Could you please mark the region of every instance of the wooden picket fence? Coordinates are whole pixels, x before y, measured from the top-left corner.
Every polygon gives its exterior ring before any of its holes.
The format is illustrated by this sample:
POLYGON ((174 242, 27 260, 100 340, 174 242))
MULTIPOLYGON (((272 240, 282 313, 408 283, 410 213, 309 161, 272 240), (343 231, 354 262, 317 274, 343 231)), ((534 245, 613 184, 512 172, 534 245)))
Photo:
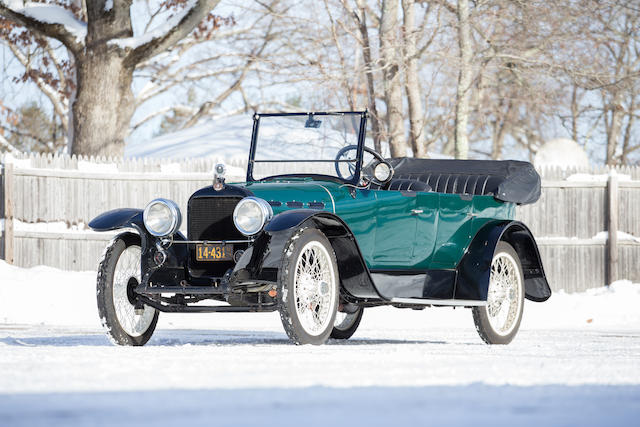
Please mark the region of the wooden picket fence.
MULTIPOLYGON (((113 233, 94 233, 86 225, 93 217, 107 210, 122 207, 143 208, 150 199, 160 196, 174 200, 186 211, 187 198, 196 190, 211 184, 213 167, 217 159, 197 159, 171 160, 92 158, 32 154, 1 158, 0 214, 3 224, 0 242, 0 258, 19 266, 47 265, 68 270, 95 270, 98 257, 113 233)), ((618 279, 640 280, 640 240, 631 236, 640 236, 640 222, 635 217, 640 210, 640 167, 613 168, 600 167, 587 170, 546 169, 539 171, 543 179, 542 197, 536 204, 519 207, 516 216, 530 227, 537 239, 548 278, 553 289, 573 292, 604 285, 618 279), (627 234, 610 233, 609 240, 602 232, 616 230, 627 234)), ((228 181, 243 181, 246 163, 227 163, 229 171, 228 181)))

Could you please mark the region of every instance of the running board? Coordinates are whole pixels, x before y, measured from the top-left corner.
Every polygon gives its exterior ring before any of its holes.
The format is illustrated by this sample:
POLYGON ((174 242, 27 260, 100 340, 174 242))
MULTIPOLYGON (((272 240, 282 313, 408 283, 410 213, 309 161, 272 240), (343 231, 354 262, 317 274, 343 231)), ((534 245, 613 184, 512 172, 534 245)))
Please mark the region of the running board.
POLYGON ((389 302, 399 304, 422 305, 452 306, 487 306, 487 301, 470 300, 448 299, 430 299, 408 298, 392 298, 389 302))

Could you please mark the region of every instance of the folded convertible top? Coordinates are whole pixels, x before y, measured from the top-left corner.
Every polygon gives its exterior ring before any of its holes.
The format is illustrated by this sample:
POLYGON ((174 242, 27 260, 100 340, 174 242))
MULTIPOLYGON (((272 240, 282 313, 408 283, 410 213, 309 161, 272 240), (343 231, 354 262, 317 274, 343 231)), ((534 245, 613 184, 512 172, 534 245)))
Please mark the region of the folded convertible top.
POLYGON ((530 162, 508 160, 504 161, 486 160, 449 160, 408 158, 404 157, 388 159, 395 169, 394 178, 418 180, 429 185, 433 191, 447 193, 481 195, 492 195, 498 200, 520 204, 528 204, 536 202, 540 198, 541 184, 540 177, 530 162))

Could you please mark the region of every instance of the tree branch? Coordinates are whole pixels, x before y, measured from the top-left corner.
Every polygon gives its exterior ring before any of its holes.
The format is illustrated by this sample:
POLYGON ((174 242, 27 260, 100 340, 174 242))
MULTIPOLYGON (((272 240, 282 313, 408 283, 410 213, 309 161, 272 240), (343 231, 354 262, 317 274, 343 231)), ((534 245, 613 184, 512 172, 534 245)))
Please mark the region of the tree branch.
MULTIPOLYGON (((145 43, 134 48, 128 55, 126 61, 130 66, 134 66, 141 62, 146 60, 172 47, 186 36, 212 11, 221 0, 197 0, 195 4, 182 17, 177 24, 164 33, 157 37, 153 37, 145 43)), ((191 4, 188 1, 187 5, 191 4)))
MULTIPOLYGON (((74 55, 80 53, 84 47, 84 43, 78 40, 75 35, 71 33, 63 23, 54 23, 44 22, 26 14, 23 10, 15 10, 6 5, 4 1, 0 0, 0 15, 13 22, 22 25, 30 30, 42 35, 46 37, 50 37, 58 40, 66 46, 74 55)), ((71 15, 69 11, 60 7, 51 5, 47 7, 59 9, 66 14, 71 15)), ((73 18, 79 24, 83 25, 85 24, 73 18)))

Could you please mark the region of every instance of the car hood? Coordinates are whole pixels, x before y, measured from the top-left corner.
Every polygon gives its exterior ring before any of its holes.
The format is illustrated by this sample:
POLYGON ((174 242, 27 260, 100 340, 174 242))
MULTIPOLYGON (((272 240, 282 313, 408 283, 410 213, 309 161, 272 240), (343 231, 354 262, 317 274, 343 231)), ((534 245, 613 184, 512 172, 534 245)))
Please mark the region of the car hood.
POLYGON ((296 209, 316 209, 335 213, 335 200, 338 195, 344 191, 346 191, 342 185, 334 182, 309 180, 293 181, 285 181, 256 182, 245 184, 245 187, 256 196, 268 201, 271 205, 275 215, 285 210, 296 209))

